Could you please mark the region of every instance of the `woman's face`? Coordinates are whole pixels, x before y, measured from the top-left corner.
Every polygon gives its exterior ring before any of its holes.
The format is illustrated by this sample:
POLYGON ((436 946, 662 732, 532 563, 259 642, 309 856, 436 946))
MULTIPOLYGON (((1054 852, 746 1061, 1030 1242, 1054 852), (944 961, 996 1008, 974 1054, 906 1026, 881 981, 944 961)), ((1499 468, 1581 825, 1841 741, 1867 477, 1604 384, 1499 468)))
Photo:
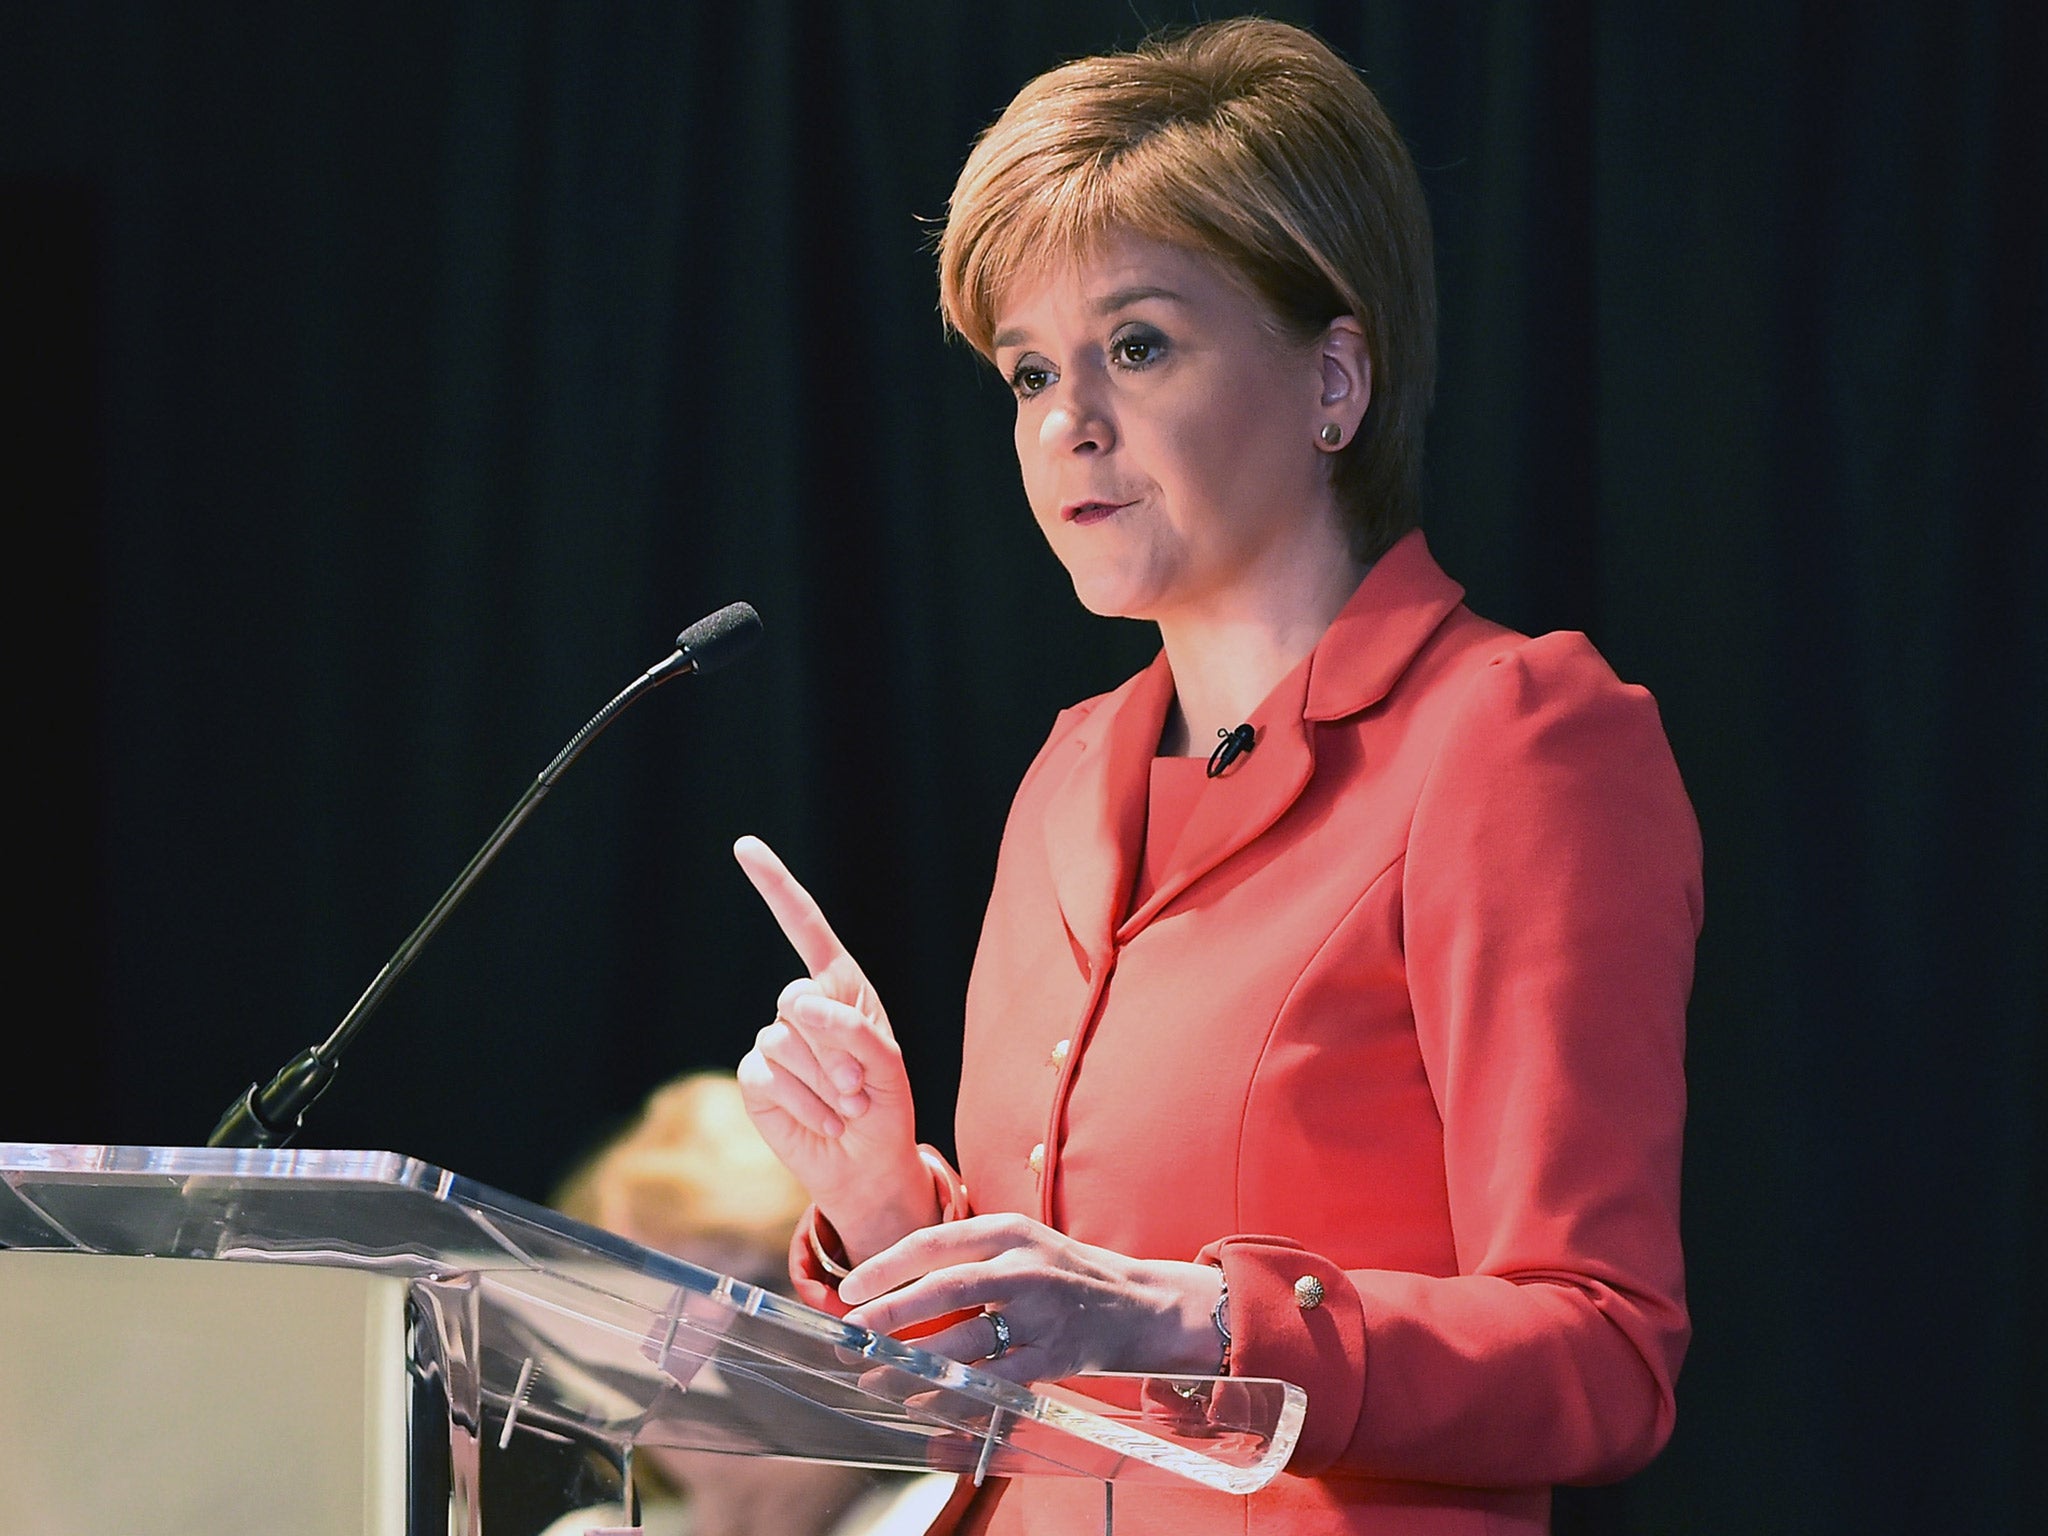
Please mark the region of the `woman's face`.
POLYGON ((1024 274, 996 307, 995 361, 1017 397, 1015 443, 1032 512, 1086 607, 1095 613, 1173 623, 1242 620, 1283 598, 1304 571, 1344 558, 1344 536, 1316 435, 1325 421, 1357 419, 1328 403, 1334 387, 1328 346, 1284 341, 1262 308, 1209 259, 1173 246, 1127 236, 1105 243, 1097 257, 1075 267, 1024 274))

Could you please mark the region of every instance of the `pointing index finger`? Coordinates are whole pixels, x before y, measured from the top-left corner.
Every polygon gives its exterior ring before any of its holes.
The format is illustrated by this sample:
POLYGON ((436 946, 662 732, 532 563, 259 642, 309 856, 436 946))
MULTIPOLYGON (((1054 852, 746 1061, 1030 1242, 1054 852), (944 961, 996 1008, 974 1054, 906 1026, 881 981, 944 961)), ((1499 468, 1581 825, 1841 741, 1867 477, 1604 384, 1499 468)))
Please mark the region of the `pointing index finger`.
POLYGON ((812 977, 821 979, 834 962, 851 959, 811 894, 797 881, 774 851, 758 837, 750 835, 739 838, 732 847, 736 858, 812 977))

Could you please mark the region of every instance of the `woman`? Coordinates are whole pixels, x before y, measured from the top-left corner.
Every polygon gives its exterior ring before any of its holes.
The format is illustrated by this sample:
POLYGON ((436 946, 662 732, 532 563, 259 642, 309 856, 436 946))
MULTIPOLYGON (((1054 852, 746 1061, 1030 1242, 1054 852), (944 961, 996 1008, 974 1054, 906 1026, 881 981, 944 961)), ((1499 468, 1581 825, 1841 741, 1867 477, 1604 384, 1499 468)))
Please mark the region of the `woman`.
MULTIPOLYGON (((1422 427, 1432 387, 1434 306, 1427 214, 1407 152, 1359 77, 1308 33, 1243 19, 1056 70, 1028 85, 977 143, 957 182, 939 252, 944 315, 1011 383, 1026 498, 1087 608, 1158 625, 1160 656, 1121 688, 1062 713, 1015 796, 967 998, 955 1170, 915 1142, 909 1088, 882 1003, 801 886, 756 838, 735 851, 807 966, 738 1071, 754 1120, 814 1202, 791 1258, 802 1296, 885 1334, 931 1328, 929 1346, 1021 1382, 1098 1369, 1280 1377, 1306 1388, 1308 1418, 1284 1476, 1248 1501, 1198 1490, 1134 1489, 1117 1501, 1119 1531, 1543 1531, 1553 1483, 1623 1477, 1662 1448, 1688 1331, 1677 1217, 1684 1014, 1701 911, 1698 829, 1648 693, 1620 682, 1580 634, 1523 637, 1471 614, 1416 527, 1422 427)), ((985 1489, 967 1529, 1067 1532, 1100 1523, 1092 1488, 1053 1477, 985 1489)))

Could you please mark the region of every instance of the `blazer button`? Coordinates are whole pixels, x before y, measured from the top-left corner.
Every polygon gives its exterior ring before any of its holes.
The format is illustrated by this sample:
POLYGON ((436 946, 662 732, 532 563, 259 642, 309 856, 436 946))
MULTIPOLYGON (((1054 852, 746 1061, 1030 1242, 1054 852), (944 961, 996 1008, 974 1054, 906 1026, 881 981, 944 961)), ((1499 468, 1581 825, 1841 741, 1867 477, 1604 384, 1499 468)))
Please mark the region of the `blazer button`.
POLYGON ((1071 1050, 1071 1039, 1062 1039, 1052 1049, 1050 1055, 1051 1065, 1056 1068, 1062 1067, 1065 1063, 1071 1050))
POLYGON ((1295 1302, 1298 1308, 1304 1311, 1311 1310, 1319 1306, 1324 1299, 1325 1289, 1320 1279, 1313 1275, 1303 1275, 1294 1283, 1293 1292, 1295 1302))
POLYGON ((1045 1147, 1042 1142, 1032 1147, 1027 1160, 1030 1170, 1035 1176, 1042 1174, 1045 1156, 1045 1147))

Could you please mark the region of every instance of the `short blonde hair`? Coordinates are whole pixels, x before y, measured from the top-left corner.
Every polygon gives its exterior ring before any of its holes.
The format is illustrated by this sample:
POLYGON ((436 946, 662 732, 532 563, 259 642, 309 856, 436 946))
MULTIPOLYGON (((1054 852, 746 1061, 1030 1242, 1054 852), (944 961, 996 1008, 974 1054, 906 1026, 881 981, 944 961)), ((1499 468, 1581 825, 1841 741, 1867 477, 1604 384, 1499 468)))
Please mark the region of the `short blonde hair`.
POLYGON ((633 1124, 589 1156, 564 1180, 551 1204, 566 1215, 626 1236, 644 1246, 685 1257, 712 1245, 743 1249, 768 1261, 781 1261, 808 1200, 805 1191, 763 1141, 745 1109, 733 1075, 706 1070, 676 1079, 653 1091, 633 1124))
POLYGON ((975 143, 951 195, 938 250, 941 314, 982 356, 992 357, 997 308, 1019 275, 1086 259, 1106 236, 1129 234, 1206 253, 1263 303, 1283 332, 1305 343, 1345 314, 1363 326, 1374 368, 1372 400, 1360 432, 1334 458, 1332 481, 1360 558, 1373 558, 1420 519, 1423 431, 1434 388, 1436 320, 1431 228, 1426 203, 1407 148, 1361 76, 1311 33, 1270 19, 1240 18, 1157 35, 1132 51, 1078 59, 1031 80, 975 143))

